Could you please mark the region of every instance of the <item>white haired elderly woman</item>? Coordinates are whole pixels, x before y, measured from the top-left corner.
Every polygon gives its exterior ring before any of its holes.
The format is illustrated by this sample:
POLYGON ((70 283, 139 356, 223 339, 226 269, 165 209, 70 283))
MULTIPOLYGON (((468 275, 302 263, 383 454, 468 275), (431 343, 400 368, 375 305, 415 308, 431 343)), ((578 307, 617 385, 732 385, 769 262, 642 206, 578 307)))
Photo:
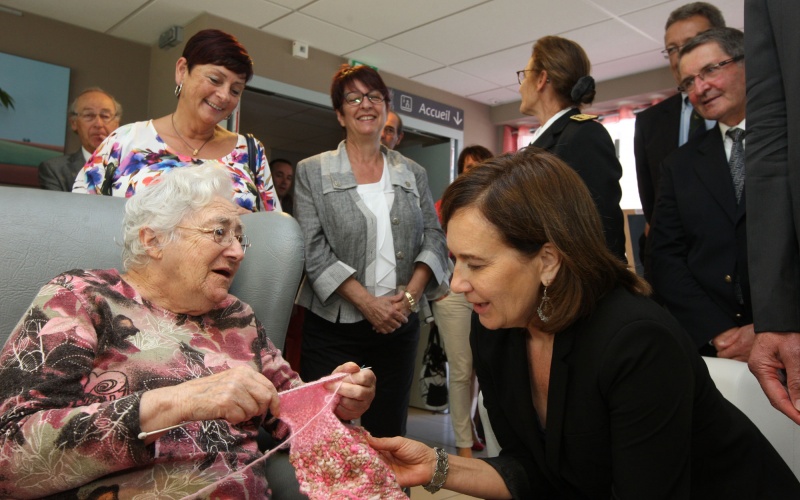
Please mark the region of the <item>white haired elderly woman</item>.
MULTIPOLYGON (((26 498, 53 495, 80 498, 155 496, 178 498, 194 493, 261 457, 255 439, 261 424, 273 430, 279 410, 278 392, 303 384, 270 341, 251 308, 227 292, 249 245, 230 195, 230 178, 224 170, 208 166, 176 169, 128 200, 124 222, 124 274, 114 270, 72 270, 59 275, 41 289, 0 354, 0 497, 26 498), (158 431, 181 423, 187 424, 169 431, 158 431)), ((353 375, 338 389, 343 398, 333 412, 342 419, 356 418, 367 408, 374 395, 375 375, 350 363, 336 369, 353 375)), ((223 483, 225 490, 210 494, 241 498, 268 498, 263 462, 223 483)))

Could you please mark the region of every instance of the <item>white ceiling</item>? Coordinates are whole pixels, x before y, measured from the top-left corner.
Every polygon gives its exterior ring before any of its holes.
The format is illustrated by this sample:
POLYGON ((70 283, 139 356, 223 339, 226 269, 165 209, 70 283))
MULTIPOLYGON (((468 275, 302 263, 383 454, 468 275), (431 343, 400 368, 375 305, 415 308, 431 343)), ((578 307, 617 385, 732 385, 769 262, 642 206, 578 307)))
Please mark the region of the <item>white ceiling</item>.
MULTIPOLYGON (((526 65, 534 41, 541 36, 555 34, 574 40, 582 45, 591 59, 594 79, 601 81, 667 66, 662 56, 664 22, 672 10, 684 4, 685 0, 292 0, 0 0, 0 5, 69 23, 147 45, 155 45, 160 34, 172 25, 185 25, 204 11, 287 39, 309 43, 310 50, 320 50, 367 63, 385 71, 489 105, 496 105, 519 100, 516 72, 526 65)), ((722 10, 729 26, 743 27, 743 0, 710 0, 722 10)))

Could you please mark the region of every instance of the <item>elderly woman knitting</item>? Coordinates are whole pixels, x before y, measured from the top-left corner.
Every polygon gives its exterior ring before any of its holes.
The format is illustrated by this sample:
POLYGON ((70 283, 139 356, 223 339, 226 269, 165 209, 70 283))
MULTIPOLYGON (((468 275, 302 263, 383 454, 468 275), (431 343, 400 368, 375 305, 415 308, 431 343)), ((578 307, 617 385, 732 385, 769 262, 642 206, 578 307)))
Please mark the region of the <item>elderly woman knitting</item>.
MULTIPOLYGON (((261 456, 255 438, 261 425, 273 431, 281 409, 277 393, 303 384, 271 342, 251 308, 227 292, 249 245, 231 196, 230 177, 223 169, 204 166, 176 169, 131 198, 125 209, 123 258, 125 270, 71 270, 56 277, 42 288, 0 354, 0 497, 39 497, 50 495, 89 498, 110 492, 115 498, 141 496, 179 498, 189 495, 244 467, 261 456)), ((351 373, 338 389, 342 397, 334 412, 341 419, 360 417, 374 396, 375 375, 349 362, 335 371, 351 373)), ((225 482, 209 495, 234 498, 268 498, 269 492, 262 462, 225 482)))

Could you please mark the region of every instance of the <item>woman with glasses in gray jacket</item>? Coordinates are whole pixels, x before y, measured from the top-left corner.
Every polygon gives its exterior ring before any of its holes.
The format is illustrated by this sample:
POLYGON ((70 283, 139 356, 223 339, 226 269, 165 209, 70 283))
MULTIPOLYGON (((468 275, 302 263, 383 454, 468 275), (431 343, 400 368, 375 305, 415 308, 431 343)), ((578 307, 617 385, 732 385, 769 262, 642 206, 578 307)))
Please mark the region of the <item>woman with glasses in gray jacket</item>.
POLYGON ((337 119, 347 134, 338 148, 301 161, 297 166, 295 193, 295 214, 304 234, 307 277, 301 287, 297 303, 306 308, 301 355, 301 373, 309 381, 330 373, 344 358, 371 367, 377 378, 376 396, 360 423, 375 436, 404 435, 420 326, 417 312, 421 303, 446 292, 449 276, 445 236, 439 224, 428 185, 426 171, 420 165, 381 145, 380 136, 387 117, 390 95, 378 72, 368 67, 343 65, 333 78, 331 96, 337 119))

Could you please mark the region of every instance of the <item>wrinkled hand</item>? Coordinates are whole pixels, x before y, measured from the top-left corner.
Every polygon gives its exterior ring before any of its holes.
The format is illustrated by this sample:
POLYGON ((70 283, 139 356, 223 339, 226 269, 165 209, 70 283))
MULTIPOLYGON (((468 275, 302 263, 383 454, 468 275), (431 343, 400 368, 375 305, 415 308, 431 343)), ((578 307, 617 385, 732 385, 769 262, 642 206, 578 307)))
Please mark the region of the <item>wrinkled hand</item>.
POLYGON ((341 385, 339 381, 328 383, 325 388, 332 391, 339 387, 338 392, 341 396, 339 403, 333 413, 342 420, 351 420, 360 417, 369 407, 375 395, 376 379, 375 374, 369 369, 362 369, 352 362, 348 362, 336 368, 332 373, 347 373, 352 374, 342 380, 341 385))
POLYGON ((718 357, 732 359, 747 362, 755 339, 755 336, 753 324, 749 324, 741 327, 730 329, 717 336, 713 340, 713 344, 717 351, 718 357))
POLYGON ((381 454, 392 469, 400 486, 404 487, 428 484, 431 480, 436 462, 436 455, 433 449, 422 443, 401 437, 379 438, 368 436, 368 444, 381 454))
POLYGON ((796 423, 800 425, 800 332, 786 333, 765 332, 757 334, 748 364, 751 371, 756 377, 772 405, 796 423))
POLYGON ((373 297, 361 307, 361 312, 370 323, 376 332, 384 334, 391 333, 403 324, 407 323, 408 319, 402 312, 398 311, 394 305, 404 294, 401 293, 393 296, 373 297))
POLYGON ((279 413, 279 400, 275 387, 266 377, 249 366, 240 366, 210 376, 191 380, 169 388, 175 390, 175 398, 179 405, 183 421, 224 419, 233 424, 237 424, 259 415, 265 415, 269 409, 276 417, 279 413))

